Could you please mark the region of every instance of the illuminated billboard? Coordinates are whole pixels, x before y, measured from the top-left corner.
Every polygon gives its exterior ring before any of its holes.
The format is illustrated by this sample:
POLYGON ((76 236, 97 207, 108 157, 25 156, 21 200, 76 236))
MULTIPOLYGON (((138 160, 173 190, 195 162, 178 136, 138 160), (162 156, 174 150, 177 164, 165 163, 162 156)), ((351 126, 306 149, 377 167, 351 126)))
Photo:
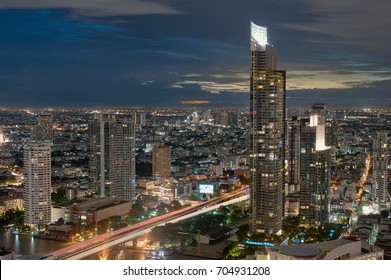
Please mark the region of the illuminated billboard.
POLYGON ((214 186, 210 184, 200 184, 199 187, 199 193, 208 194, 213 194, 214 192, 214 186))

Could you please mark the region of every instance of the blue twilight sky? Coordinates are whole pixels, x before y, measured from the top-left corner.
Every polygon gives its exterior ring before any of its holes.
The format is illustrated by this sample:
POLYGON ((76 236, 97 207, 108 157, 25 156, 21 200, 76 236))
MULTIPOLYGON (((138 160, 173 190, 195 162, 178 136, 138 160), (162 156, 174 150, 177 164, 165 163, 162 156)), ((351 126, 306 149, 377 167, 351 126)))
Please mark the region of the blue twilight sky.
POLYGON ((65 106, 88 107, 99 106, 180 106, 184 103, 188 104, 195 100, 210 106, 222 107, 227 106, 244 107, 249 105, 249 54, 250 21, 268 27, 268 42, 278 48, 278 68, 287 70, 287 105, 307 107, 314 101, 324 100, 329 107, 391 107, 391 1, 384 0, 161 0, 0 0, 0 90, 1 106, 30 107, 65 106))

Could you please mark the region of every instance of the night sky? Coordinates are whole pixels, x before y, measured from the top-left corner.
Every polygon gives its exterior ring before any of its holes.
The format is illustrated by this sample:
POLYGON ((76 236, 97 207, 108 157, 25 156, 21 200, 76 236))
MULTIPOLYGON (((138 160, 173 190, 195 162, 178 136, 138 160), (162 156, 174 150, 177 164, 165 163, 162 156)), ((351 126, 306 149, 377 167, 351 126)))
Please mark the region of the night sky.
POLYGON ((313 101, 324 101, 330 107, 391 107, 391 1, 385 0, 139 0, 0 0, 0 106, 26 107, 165 106, 177 107, 181 106, 242 107, 249 106, 250 21, 268 27, 268 42, 278 48, 278 68, 287 70, 287 105, 294 107, 309 107, 313 101))

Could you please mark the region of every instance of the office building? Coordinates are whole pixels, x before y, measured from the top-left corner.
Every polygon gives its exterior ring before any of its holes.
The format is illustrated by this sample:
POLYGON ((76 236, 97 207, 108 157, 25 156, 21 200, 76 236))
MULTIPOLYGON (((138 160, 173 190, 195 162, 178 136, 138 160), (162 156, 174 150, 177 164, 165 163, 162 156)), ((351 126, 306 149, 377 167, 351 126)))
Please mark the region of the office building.
POLYGON ((25 179, 24 200, 24 207, 25 213, 24 222, 29 225, 48 224, 51 220, 51 152, 50 142, 31 142, 24 146, 24 175, 25 179))
POLYGON ((300 214, 299 212, 300 224, 303 226, 318 226, 328 222, 329 204, 329 193, 331 177, 331 151, 330 147, 325 145, 326 138, 325 135, 326 130, 325 107, 324 103, 315 103, 312 107, 309 119, 302 119, 300 131, 300 214))
POLYGON ((267 28, 251 23, 251 66, 250 89, 250 114, 251 118, 249 135, 250 139, 249 148, 252 183, 251 194, 251 228, 252 232, 272 234, 281 233, 284 212, 285 162, 285 105, 286 83, 286 73, 277 69, 276 61, 277 52, 275 47, 267 43, 267 28))
POLYGON ((122 200, 129 201, 134 200, 135 190, 135 125, 132 116, 113 114, 96 114, 93 119, 89 121, 89 172, 90 188, 99 193, 101 197, 108 196, 115 196, 122 200))

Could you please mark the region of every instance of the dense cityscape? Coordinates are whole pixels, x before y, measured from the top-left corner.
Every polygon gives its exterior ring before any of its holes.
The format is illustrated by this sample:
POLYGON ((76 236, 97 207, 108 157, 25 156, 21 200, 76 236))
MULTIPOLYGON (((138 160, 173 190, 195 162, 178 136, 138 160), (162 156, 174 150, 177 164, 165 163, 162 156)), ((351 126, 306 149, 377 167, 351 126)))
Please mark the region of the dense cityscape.
MULTIPOLYGON (((93 174, 99 173, 100 164, 94 163, 92 145, 98 145, 93 130, 99 112, 91 110, 36 110, 2 109, 0 116, 2 125, 1 140, 2 185, 1 192, 1 221, 6 230, 2 232, 2 242, 11 249, 4 247, 3 258, 12 250, 12 258, 42 258, 51 254, 48 248, 59 249, 142 221, 233 193, 248 195, 251 184, 250 160, 245 147, 249 140, 247 127, 251 117, 247 110, 190 108, 186 109, 115 109, 110 111, 115 118, 106 120, 107 127, 129 141, 127 146, 132 153, 120 153, 113 159, 116 171, 121 172, 121 160, 128 160, 126 183, 135 187, 131 199, 118 193, 114 197, 116 177, 111 174, 109 187, 104 186, 105 195, 100 195, 100 186, 93 174), (29 163, 35 160, 41 168, 35 173, 49 178, 28 181, 29 163), (31 238, 60 245, 44 247, 47 251, 32 247, 31 238), (38 182, 42 185, 38 197, 28 193, 27 185, 38 182), (19 244, 15 236, 23 237, 27 245, 19 244), (131 127, 124 136, 122 128, 126 123, 131 127), (46 138, 51 144, 36 144, 46 138), (124 122, 123 115, 133 120, 124 122), (26 205, 31 205, 30 214, 26 205)), ((112 248, 105 258, 164 258, 195 259, 298 258, 288 251, 291 246, 301 246, 311 254, 320 251, 322 244, 333 243, 336 248, 349 242, 360 245, 360 253, 351 258, 364 258, 368 253, 373 258, 386 258, 390 251, 389 189, 387 168, 378 171, 376 158, 388 157, 387 134, 383 133, 390 130, 390 111, 362 109, 322 109, 327 131, 325 145, 331 146, 326 208, 326 214, 310 221, 301 211, 306 194, 300 182, 306 159, 302 155, 305 148, 306 124, 314 109, 286 109, 286 129, 284 177, 284 221, 280 233, 257 233, 250 230, 250 207, 248 199, 236 204, 224 206, 178 223, 155 227, 141 240, 112 248), (386 196, 383 201, 378 184, 385 187, 386 196), (156 256, 151 253, 163 251, 167 256, 156 256), (384 176, 382 185, 377 182, 379 176, 384 176)), ((104 258, 100 252, 87 258, 104 258)))
POLYGON ((315 101, 309 108, 289 107, 286 100, 286 71, 278 69, 276 47, 268 43, 267 28, 251 23, 250 94, 248 108, 218 108, 202 107, 202 102, 192 101, 179 108, 139 107, 67 109, 63 108, 27 109, 4 108, 0 109, 0 227, 0 259, 35 259, 144 260, 148 259, 195 260, 207 259, 264 260, 382 260, 391 258, 391 202, 389 144, 391 110, 367 108, 329 108, 326 100, 315 101))

